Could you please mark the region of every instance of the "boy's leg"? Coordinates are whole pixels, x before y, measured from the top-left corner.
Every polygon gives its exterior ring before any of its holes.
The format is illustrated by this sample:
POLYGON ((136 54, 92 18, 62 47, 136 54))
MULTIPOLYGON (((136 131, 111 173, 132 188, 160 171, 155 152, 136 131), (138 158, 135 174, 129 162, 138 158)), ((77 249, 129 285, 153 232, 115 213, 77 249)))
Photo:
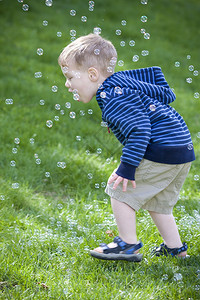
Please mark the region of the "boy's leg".
POLYGON ((117 200, 113 198, 111 198, 111 202, 113 213, 115 217, 119 233, 120 238, 125 242, 129 244, 136 244, 138 243, 137 239, 136 230, 136 215, 135 210, 125 203, 117 200))
MULTIPOLYGON (((182 244, 178 230, 174 217, 172 214, 168 215, 164 214, 160 214, 152 211, 149 211, 150 214, 152 218, 160 233, 163 238, 165 245, 170 248, 179 248, 183 245, 182 244)), ((177 256, 184 256, 187 254, 186 251, 181 253, 177 256)))
MULTIPOLYGON (((136 230, 136 217, 135 210, 130 207, 130 206, 123 202, 121 202, 113 198, 111 198, 111 203, 114 216, 115 217, 119 233, 120 238, 125 242, 129 244, 136 244, 138 243, 137 239, 136 230)), ((113 248, 117 246, 113 241, 112 243, 108 244, 109 248, 113 248)), ((98 252, 102 252, 103 251, 101 247, 97 247, 99 248, 93 249, 98 252)), ((138 249, 135 253, 136 253, 140 252, 139 251, 138 249)))

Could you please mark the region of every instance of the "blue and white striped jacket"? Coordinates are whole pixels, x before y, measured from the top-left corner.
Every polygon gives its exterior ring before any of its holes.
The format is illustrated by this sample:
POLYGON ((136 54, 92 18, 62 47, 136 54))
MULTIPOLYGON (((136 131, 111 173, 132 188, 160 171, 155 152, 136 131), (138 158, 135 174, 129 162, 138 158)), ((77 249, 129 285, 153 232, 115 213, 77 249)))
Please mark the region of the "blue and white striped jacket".
POLYGON ((106 122, 119 141, 124 145, 121 158, 121 163, 116 173, 121 176, 130 180, 135 180, 135 171, 143 158, 156 162, 168 164, 181 164, 195 160, 195 158, 191 136, 186 124, 183 119, 169 104, 175 100, 176 96, 169 87, 159 66, 140 69, 116 72, 106 79, 99 88, 96 95, 97 102, 102 111, 102 120, 106 122))

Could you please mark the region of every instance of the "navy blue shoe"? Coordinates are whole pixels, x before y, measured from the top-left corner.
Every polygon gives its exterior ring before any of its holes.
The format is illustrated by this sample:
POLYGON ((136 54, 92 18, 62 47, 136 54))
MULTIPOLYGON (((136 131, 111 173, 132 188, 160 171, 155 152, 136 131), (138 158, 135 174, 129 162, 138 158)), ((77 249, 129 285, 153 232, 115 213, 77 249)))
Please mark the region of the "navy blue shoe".
POLYGON ((186 243, 184 242, 182 246, 183 247, 177 248, 169 248, 163 243, 158 247, 155 248, 152 252, 152 256, 167 256, 171 255, 172 256, 176 256, 181 253, 187 251, 188 247, 186 243))
POLYGON ((103 252, 101 253, 94 250, 90 250, 90 252, 91 256, 99 259, 108 260, 122 260, 138 262, 142 260, 142 256, 144 256, 140 253, 134 253, 138 250, 142 248, 143 244, 140 242, 137 244, 128 244, 124 242, 121 238, 117 236, 117 237, 114 238, 114 243, 118 244, 117 245, 117 246, 113 248, 109 248, 108 244, 102 243, 100 244, 100 248, 101 246, 103 252))

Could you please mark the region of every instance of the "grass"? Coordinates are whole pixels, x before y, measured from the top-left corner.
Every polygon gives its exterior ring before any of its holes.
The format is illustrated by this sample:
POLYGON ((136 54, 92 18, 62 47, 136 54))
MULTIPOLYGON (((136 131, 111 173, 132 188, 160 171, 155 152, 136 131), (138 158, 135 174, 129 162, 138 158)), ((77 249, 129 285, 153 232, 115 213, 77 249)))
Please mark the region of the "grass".
POLYGON ((179 299, 199 299, 200 284, 199 255, 199 199, 200 195, 199 174, 200 162, 199 153, 200 123, 199 118, 200 98, 194 98, 194 93, 199 93, 199 76, 195 76, 188 68, 192 64, 195 70, 199 71, 199 18, 200 6, 197 0, 185 1, 149 1, 148 5, 143 5, 138 1, 95 1, 94 12, 88 11, 88 1, 54 1, 52 7, 47 7, 44 1, 26 1, 30 9, 26 12, 22 10, 22 5, 16 0, 0 0, 1 50, 0 57, 1 63, 0 74, 2 79, 0 83, 0 154, 0 232, 1 261, 0 268, 0 299, 179 299), (153 65, 161 66, 169 83, 175 90, 178 99, 172 104, 185 119, 191 132, 196 152, 196 159, 181 192, 179 201, 174 210, 175 215, 182 239, 188 243, 190 256, 187 260, 150 258, 151 248, 162 241, 148 214, 144 211, 138 212, 138 235, 144 244, 143 250, 144 258, 141 263, 109 262, 92 259, 87 251, 102 242, 108 242, 112 239, 106 232, 110 229, 117 236, 117 230, 108 198, 104 191, 105 182, 120 160, 121 146, 112 134, 107 134, 107 129, 101 126, 101 113, 94 99, 88 106, 73 101, 64 88, 64 79, 57 64, 57 58, 61 50, 70 40, 70 29, 77 30, 77 36, 89 33, 97 26, 101 27, 103 36, 112 40, 124 65, 117 66, 117 70, 145 67, 153 65), (151 34, 150 40, 145 40, 140 32, 142 26, 151 34), (143 24, 140 20, 141 15, 148 15, 148 22, 143 24), (43 56, 37 56, 36 49, 41 47, 44 51, 43 56), (134 63, 131 57, 136 54, 140 56, 139 62, 134 63), (53 120, 52 129, 46 126, 46 120, 53 120), (141 50, 149 50, 149 56, 141 56, 141 50), (42 78, 34 78, 35 72, 42 72, 42 78), (136 44, 133 48, 128 45, 130 40, 135 40, 136 44), (115 34, 116 29, 122 29, 121 37, 115 34), (54 84, 58 87, 57 93, 50 90, 54 84), (76 10, 76 16, 70 16, 70 9, 76 10), (87 22, 81 22, 81 16, 87 16, 87 22), (70 112, 76 112, 76 118, 70 118, 70 112), (6 104, 6 99, 13 99, 13 104, 6 104), (126 42, 126 47, 119 46, 122 40, 126 42), (121 24, 122 20, 128 21, 126 27, 121 24), (43 26, 43 20, 48 20, 48 26, 43 26), (180 67, 175 67, 175 61, 180 61, 180 67), (187 83, 186 78, 192 78, 192 84, 187 83), (16 145, 15 138, 20 138, 20 143, 16 145), (15 161, 15 168, 10 165, 10 161, 15 161), (55 108, 56 104, 60 104, 60 111, 55 108), (62 36, 57 38, 57 32, 62 32, 62 36), (45 101, 45 105, 40 105, 40 99, 45 101), (59 121, 55 121, 55 116, 59 117, 59 121))

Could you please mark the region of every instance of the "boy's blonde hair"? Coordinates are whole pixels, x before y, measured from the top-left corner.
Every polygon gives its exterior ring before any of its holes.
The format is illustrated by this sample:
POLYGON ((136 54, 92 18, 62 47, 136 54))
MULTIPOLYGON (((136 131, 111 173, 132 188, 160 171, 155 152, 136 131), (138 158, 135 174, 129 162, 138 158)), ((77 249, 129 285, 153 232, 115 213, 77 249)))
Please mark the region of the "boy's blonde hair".
POLYGON ((58 62, 61 67, 64 67, 68 65, 70 61, 74 60, 78 67, 84 68, 95 67, 99 68, 101 73, 104 74, 113 73, 117 59, 117 52, 115 48, 111 42, 107 40, 96 34, 90 34, 79 37, 64 48, 59 57, 58 62))

